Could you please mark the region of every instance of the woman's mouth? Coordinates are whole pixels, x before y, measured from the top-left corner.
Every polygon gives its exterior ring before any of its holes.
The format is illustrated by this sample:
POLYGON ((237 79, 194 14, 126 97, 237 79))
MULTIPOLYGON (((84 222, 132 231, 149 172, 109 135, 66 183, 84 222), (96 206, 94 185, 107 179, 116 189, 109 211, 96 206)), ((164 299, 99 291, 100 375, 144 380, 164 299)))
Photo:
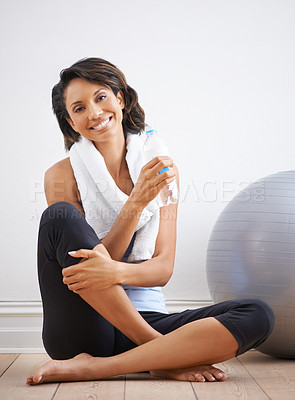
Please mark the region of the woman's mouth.
POLYGON ((102 122, 93 124, 93 126, 89 128, 95 131, 99 131, 103 129, 108 126, 108 125, 110 122, 112 118, 113 117, 110 117, 106 119, 102 122))

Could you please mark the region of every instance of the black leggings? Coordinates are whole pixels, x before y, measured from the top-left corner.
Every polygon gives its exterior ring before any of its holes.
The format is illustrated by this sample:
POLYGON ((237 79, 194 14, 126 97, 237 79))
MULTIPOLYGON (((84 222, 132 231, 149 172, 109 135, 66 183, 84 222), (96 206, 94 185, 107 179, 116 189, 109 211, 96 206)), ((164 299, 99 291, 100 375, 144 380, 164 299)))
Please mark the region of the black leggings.
MULTIPOLYGON (((82 259, 74 258, 68 255, 68 251, 75 250, 82 248, 91 249, 101 242, 95 232, 78 210, 71 203, 61 202, 52 205, 45 210, 41 218, 38 242, 38 273, 44 313, 43 328, 43 342, 46 350, 53 359, 68 359, 80 353, 85 352, 95 356, 109 356, 121 353, 136 346, 133 342, 105 319, 89 305, 78 295, 69 290, 62 280, 62 268, 78 263, 82 259)), ((219 321, 230 331, 237 341, 239 346, 238 355, 252 348, 260 345, 270 334, 274 325, 274 317, 271 308, 260 300, 247 299, 227 301, 207 307, 171 314, 164 314, 156 312, 140 312, 144 319, 155 329, 163 334, 170 332, 187 323, 207 317, 214 317, 219 321)))

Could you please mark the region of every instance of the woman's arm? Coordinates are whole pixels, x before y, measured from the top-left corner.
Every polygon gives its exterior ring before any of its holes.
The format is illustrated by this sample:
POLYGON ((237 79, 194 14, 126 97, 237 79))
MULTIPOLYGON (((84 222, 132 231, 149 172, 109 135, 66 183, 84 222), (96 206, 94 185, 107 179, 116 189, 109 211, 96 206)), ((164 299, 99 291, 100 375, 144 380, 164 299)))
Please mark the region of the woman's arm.
POLYGON ((122 208, 116 220, 108 234, 104 238, 100 238, 102 242, 107 249, 113 260, 121 261, 124 256, 136 229, 141 215, 144 208, 156 197, 163 187, 169 183, 174 179, 177 172, 175 167, 171 158, 164 156, 155 158, 145 165, 142 169, 138 179, 128 199, 122 208), (169 166, 170 170, 162 174, 158 174, 159 170, 169 166))
MULTIPOLYGON (((142 317, 137 311, 121 285, 105 285, 107 290, 93 291, 86 286, 77 293, 100 314, 133 341, 139 345, 162 335, 153 329, 142 317)), ((48 205, 61 201, 66 201, 74 204, 81 213, 84 214, 81 205, 79 197, 77 195, 78 188, 68 158, 57 163, 48 170, 45 175, 45 192, 48 205)), ((103 245, 101 244, 95 247, 95 251, 91 250, 86 250, 95 254, 101 265, 108 271, 112 270, 111 266, 116 263, 109 256, 103 245)), ((65 276, 70 267, 62 269, 63 275, 65 276)), ((89 261, 89 260, 77 264, 78 267, 89 261)), ((73 287, 69 287, 69 289, 75 291, 73 287)))
MULTIPOLYGON (((112 263, 105 264, 95 253, 95 251, 81 249, 73 257, 85 257, 87 260, 75 265, 69 267, 64 270, 64 282, 68 285, 71 290, 78 292, 84 288, 90 288, 93 290, 100 290, 118 284, 125 284, 144 287, 163 286, 169 281, 173 271, 176 245, 177 211, 177 204, 160 208, 160 225, 153 257, 149 260, 138 263, 125 263, 112 260, 112 263)), ((175 166, 176 179, 179 187, 179 174, 175 166)))
POLYGON ((46 198, 48 206, 58 202, 64 201, 73 204, 80 212, 84 217, 84 212, 82 206, 80 195, 74 175, 70 162, 69 157, 58 162, 48 169, 45 174, 44 179, 44 186, 46 198))
MULTIPOLYGON (((132 238, 138 224, 143 209, 155 198, 162 188, 174 178, 175 174, 172 168, 173 162, 169 157, 157 157, 145 165, 142 169, 139 178, 128 199, 122 208, 114 224, 109 232, 104 238, 99 238, 108 251, 112 259, 119 261, 123 258, 132 238), (160 175, 156 172, 167 166, 172 169, 160 175)), ((46 197, 48 205, 61 201, 72 203, 81 213, 85 217, 80 196, 80 195, 69 158, 67 158, 58 162, 46 171, 44 184, 46 197)))
MULTIPOLYGON (((162 286, 166 285, 173 273, 176 245, 177 215, 178 204, 175 204, 160 208, 160 222, 158 235, 156 241, 155 250, 152 259, 138 263, 131 263, 117 262, 115 269, 116 284, 123 284, 146 287, 158 286, 162 286)), ((113 226, 115 232, 120 236, 124 236, 121 229, 129 229, 128 245, 136 228, 138 219, 133 226, 118 218, 115 224, 118 223, 117 226, 113 226)), ((144 173, 139 178, 139 182, 144 179, 150 183, 151 177, 155 174, 155 170, 159 170, 159 164, 155 161, 147 164, 143 169, 144 173)), ((179 189, 179 173, 176 165, 172 165, 175 178, 179 189)), ((139 207, 136 214, 139 220, 141 212, 139 207)), ((121 260, 124 254, 120 257, 114 260, 121 260)), ((146 192, 146 188, 140 189, 146 192)), ((144 200, 150 202, 150 198, 144 200)), ((164 160, 162 160, 163 164, 160 167, 164 166, 164 160)), ((136 193, 137 186, 134 190, 136 193)), ((129 197, 132 201, 132 196, 129 197)))
MULTIPOLYGON (((95 285, 95 281, 103 285, 100 289, 117 284, 124 284, 147 287, 154 286, 164 286, 169 280, 173 272, 176 241, 176 227, 177 205, 172 205, 160 208, 160 223, 154 255, 151 259, 137 264, 117 262, 106 268, 101 264, 95 265, 98 261, 94 258, 68 268, 68 272, 72 274, 72 280, 78 279, 75 273, 79 273, 79 279, 80 287, 75 286, 75 290, 95 285)), ((171 167, 172 160, 166 157, 158 157, 143 167, 139 179, 110 232, 102 241, 110 254, 112 259, 117 261, 122 259, 134 233, 143 208, 152 200, 175 175, 179 186, 179 177, 177 168, 173 165, 173 169, 160 175, 156 173, 167 165, 171 167)), ((80 212, 84 215, 75 178, 68 158, 57 163, 45 173, 45 191, 48 205, 61 201, 66 201, 75 205, 80 212)))
POLYGON ((117 283, 143 287, 160 286, 164 286, 168 282, 172 275, 173 271, 175 255, 176 241, 177 209, 177 204, 160 208, 160 225, 159 232, 157 237, 155 251, 151 259, 137 264, 120 262, 118 264, 117 283))

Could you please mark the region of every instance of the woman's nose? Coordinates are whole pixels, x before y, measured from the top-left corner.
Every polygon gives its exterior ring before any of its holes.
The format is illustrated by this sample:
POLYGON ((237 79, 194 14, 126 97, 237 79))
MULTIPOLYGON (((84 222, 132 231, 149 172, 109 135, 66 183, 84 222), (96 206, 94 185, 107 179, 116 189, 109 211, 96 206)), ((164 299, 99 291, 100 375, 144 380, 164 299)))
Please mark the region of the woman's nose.
POLYGON ((95 119, 99 117, 103 112, 101 108, 97 105, 90 107, 89 110, 88 118, 91 120, 91 119, 95 119))

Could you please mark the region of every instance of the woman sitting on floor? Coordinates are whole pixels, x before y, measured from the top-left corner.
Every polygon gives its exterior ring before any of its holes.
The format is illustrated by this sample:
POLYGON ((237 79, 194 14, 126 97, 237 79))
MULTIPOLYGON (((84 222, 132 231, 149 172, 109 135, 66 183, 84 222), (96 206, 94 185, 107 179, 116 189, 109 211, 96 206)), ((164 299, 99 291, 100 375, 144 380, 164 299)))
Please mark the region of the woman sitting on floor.
POLYGON ((146 164, 143 155, 143 142, 141 134, 146 128, 144 112, 139 105, 136 92, 128 85, 122 72, 111 63, 101 59, 91 58, 79 61, 61 72, 59 83, 53 89, 53 106, 70 156, 52 166, 45 174, 45 189, 48 206, 41 218, 38 242, 38 272, 44 312, 43 340, 46 351, 53 358, 27 379, 27 384, 33 384, 56 381, 96 380, 120 374, 148 371, 153 375, 181 380, 198 381, 226 380, 226 374, 211 365, 227 360, 261 344, 271 333, 274 323, 273 313, 269 306, 261 301, 252 299, 228 301, 210 306, 168 315, 161 289, 169 280, 172 274, 175 256, 177 204, 159 208, 156 198, 162 188, 175 179, 179 180, 176 166, 169 156, 156 157, 146 164))

